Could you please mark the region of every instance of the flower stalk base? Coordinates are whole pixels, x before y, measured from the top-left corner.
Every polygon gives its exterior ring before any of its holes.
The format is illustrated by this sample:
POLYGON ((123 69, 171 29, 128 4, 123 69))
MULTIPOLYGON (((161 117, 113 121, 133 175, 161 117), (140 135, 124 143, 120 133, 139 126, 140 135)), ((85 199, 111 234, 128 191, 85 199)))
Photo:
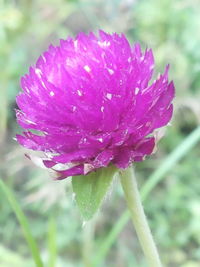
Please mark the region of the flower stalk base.
POLYGON ((132 167, 130 167, 123 171, 120 171, 120 177, 122 186, 125 196, 127 204, 128 207, 131 214, 131 216, 136 232, 144 253, 146 257, 146 259, 149 265, 149 267, 160 267, 162 266, 157 249, 154 242, 150 229, 148 225, 141 201, 140 195, 138 189, 137 182, 135 177, 134 172, 132 167))

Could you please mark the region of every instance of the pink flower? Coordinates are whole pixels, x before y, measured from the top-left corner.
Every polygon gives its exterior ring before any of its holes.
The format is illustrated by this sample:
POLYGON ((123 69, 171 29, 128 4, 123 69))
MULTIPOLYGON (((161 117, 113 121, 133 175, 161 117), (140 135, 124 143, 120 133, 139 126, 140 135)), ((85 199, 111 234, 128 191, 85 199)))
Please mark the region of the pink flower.
POLYGON ((39 58, 37 62, 21 80, 22 91, 17 97, 17 103, 19 108, 16 112, 18 124, 26 130, 22 135, 17 135, 17 141, 26 148, 44 152, 43 162, 47 168, 57 169, 56 166, 62 166, 62 170, 58 171, 58 180, 71 176, 89 173, 93 170, 113 164, 119 168, 127 168, 132 162, 143 160, 145 156, 151 154, 155 145, 154 130, 167 124, 171 118, 173 109, 171 102, 174 96, 174 83, 168 81, 168 66, 163 74, 155 81, 150 83, 154 67, 154 62, 152 50, 146 50, 143 54, 139 44, 131 46, 123 34, 108 34, 99 30, 99 36, 92 34, 86 35, 81 33, 74 39, 61 40, 59 46, 52 46, 39 58))

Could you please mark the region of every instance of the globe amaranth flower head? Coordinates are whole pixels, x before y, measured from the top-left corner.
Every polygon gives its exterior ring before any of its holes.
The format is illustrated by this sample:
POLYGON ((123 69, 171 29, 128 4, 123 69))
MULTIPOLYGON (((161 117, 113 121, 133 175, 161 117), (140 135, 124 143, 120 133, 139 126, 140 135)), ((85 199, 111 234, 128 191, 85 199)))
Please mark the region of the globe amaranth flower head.
POLYGON ((98 36, 92 33, 88 35, 81 33, 74 39, 61 40, 59 46, 50 46, 48 50, 44 52, 37 62, 21 80, 22 91, 17 97, 17 103, 19 108, 16 112, 18 124, 26 130, 22 135, 17 135, 17 141, 26 148, 43 152, 42 161, 47 168, 57 170, 58 179, 88 173, 99 168, 113 164, 119 168, 125 168, 135 161, 141 161, 147 155, 151 154, 155 145, 154 130, 167 124, 171 118, 173 108, 171 102, 174 96, 174 83, 168 81, 168 65, 163 75, 159 75, 157 80, 151 82, 154 66, 153 50, 147 49, 143 54, 138 43, 131 46, 124 35, 110 34, 100 31, 98 36))

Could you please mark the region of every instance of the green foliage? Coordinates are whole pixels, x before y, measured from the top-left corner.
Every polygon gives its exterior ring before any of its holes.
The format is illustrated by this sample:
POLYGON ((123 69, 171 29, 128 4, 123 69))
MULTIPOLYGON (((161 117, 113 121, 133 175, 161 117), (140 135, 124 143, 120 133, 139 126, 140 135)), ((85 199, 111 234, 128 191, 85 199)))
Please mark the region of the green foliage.
POLYGON ((72 182, 73 190, 75 194, 75 197, 77 204, 84 219, 87 220, 91 219, 99 208, 110 186, 114 176, 116 174, 117 170, 115 167, 111 166, 104 169, 101 169, 91 173, 86 176, 76 176, 72 178, 72 182))
POLYGON ((29 246, 34 260, 36 265, 36 267, 41 267, 43 266, 42 261, 40 257, 39 251, 36 243, 31 233, 29 226, 29 224, 24 214, 14 196, 12 192, 5 184, 1 178, 0 183, 0 187, 3 192, 8 200, 19 221, 23 231, 25 237, 29 246))
POLYGON ((16 267, 25 267, 30 266, 30 267, 34 266, 30 263, 30 261, 22 257, 16 253, 13 252, 1 245, 0 247, 0 251, 1 267, 15 266, 16 267))

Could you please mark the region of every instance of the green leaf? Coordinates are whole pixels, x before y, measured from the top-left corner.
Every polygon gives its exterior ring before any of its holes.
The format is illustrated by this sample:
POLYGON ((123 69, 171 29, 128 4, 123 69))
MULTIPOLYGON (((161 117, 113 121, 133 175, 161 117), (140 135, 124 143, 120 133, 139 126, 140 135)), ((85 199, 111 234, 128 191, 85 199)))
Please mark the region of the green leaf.
POLYGON ((34 238, 32 235, 29 223, 28 223, 27 219, 15 197, 11 189, 5 184, 1 178, 0 179, 0 188, 4 194, 13 210, 20 224, 27 242, 31 251, 33 258, 37 267, 43 267, 42 258, 41 260, 40 254, 39 247, 38 247, 34 238))
POLYGON ((102 168, 85 176, 84 175, 72 177, 72 182, 73 190, 75 194, 75 197, 77 204, 84 219, 87 220, 91 219, 92 217, 98 209, 106 193, 117 170, 114 166, 111 166, 106 168, 102 168))

